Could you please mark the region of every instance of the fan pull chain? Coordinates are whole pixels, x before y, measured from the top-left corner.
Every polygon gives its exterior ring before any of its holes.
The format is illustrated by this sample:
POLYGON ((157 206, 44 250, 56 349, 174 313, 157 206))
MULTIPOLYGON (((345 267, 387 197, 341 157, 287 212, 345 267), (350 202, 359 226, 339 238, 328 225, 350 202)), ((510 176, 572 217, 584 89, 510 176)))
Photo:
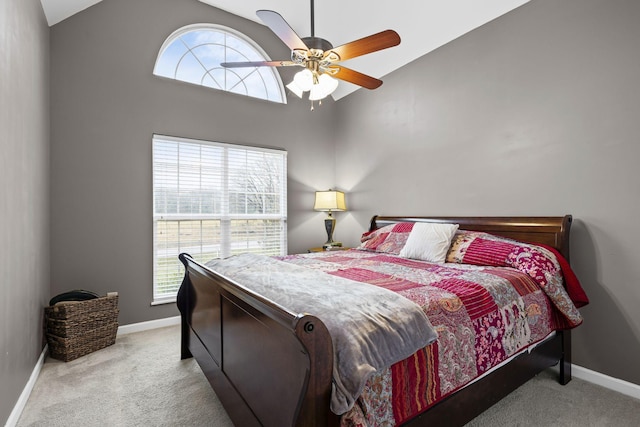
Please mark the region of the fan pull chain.
MULTIPOLYGON (((311 104, 310 111, 314 111, 315 107, 315 101, 310 101, 311 104)), ((319 100, 318 102, 318 106, 321 106, 322 104, 322 100, 319 100)))

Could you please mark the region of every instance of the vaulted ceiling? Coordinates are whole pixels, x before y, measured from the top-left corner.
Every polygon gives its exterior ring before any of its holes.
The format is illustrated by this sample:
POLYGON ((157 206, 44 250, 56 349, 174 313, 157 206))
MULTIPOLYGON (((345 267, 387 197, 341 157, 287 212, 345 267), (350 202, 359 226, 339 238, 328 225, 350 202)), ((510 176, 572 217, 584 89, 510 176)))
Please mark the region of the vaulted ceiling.
MULTIPOLYGON (((317 0, 315 4, 315 35, 328 40, 336 46, 388 29, 394 29, 401 37, 401 45, 344 62, 346 66, 374 77, 383 79, 385 75, 525 3, 530 0, 399 0, 379 2, 332 0, 317 0)), ((199 0, 202 2, 262 24, 255 14, 256 10, 267 9, 280 13, 300 37, 310 36, 310 2, 289 0, 199 0)), ((49 25, 53 25, 101 1, 97 0, 41 0, 49 25)), ((337 100, 356 90, 359 87, 342 81, 332 97, 337 100)))

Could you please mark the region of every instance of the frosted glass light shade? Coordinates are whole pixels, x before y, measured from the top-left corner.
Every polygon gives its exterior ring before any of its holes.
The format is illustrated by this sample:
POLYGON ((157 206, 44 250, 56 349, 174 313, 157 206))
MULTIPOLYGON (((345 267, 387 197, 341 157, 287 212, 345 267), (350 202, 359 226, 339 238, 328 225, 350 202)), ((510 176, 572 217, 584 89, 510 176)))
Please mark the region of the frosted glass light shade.
POLYGON ((335 91, 338 85, 338 80, 326 74, 323 74, 319 76, 317 84, 313 85, 310 92, 309 98, 311 101, 320 100, 326 97, 335 91))
POLYGON ((310 91, 313 85, 313 73, 309 69, 305 69, 295 74, 293 81, 303 91, 310 91))
POLYGON ((338 80, 327 74, 321 74, 314 77, 314 73, 308 69, 305 69, 295 74, 293 81, 289 83, 286 87, 299 97, 302 98, 304 92, 309 91, 309 100, 314 101, 320 100, 326 97, 335 91, 338 86, 338 80))
POLYGON ((296 83, 294 80, 287 85, 285 86, 301 99, 304 92, 296 83))

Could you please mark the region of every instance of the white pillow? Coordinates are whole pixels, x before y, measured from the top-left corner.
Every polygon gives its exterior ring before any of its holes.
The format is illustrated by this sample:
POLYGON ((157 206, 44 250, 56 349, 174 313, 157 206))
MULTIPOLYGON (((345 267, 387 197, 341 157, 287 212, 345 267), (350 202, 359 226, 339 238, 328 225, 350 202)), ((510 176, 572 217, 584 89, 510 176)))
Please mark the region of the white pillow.
POLYGON ((427 261, 437 263, 444 263, 452 239, 459 227, 459 224, 423 223, 415 223, 405 245, 399 255, 402 257, 427 261))

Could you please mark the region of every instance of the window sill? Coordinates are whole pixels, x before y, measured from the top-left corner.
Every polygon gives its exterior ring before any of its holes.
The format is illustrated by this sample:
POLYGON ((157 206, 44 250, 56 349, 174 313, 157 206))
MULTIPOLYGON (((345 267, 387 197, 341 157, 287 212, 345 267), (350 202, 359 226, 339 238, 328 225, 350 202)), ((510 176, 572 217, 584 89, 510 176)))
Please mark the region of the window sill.
POLYGON ((175 304, 176 302, 176 297, 169 297, 171 298, 160 299, 152 301, 150 305, 153 306, 168 304, 175 304))

